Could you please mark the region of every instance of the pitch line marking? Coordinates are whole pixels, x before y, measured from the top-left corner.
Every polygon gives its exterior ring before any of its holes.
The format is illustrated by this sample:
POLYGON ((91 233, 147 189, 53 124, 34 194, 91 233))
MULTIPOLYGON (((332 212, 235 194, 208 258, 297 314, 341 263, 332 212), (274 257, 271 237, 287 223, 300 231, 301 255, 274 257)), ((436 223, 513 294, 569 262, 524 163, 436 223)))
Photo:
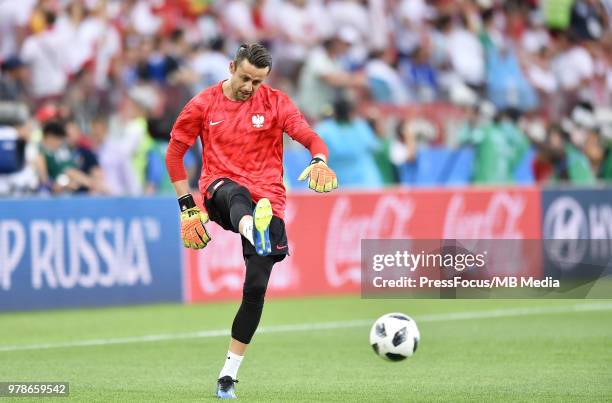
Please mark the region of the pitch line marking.
MULTIPOLYGON (((223 329, 181 333, 155 334, 139 336, 115 338, 80 340, 65 342, 0 346, 0 352, 5 352, 80 347, 99 346, 179 340, 230 336, 230 330, 223 329)), ((495 310, 459 312, 415 316, 415 320, 420 323, 478 319, 513 317, 546 314, 554 314, 578 312, 612 311, 612 303, 597 303, 595 304, 578 304, 566 306, 499 309, 495 310)), ((262 327, 257 330, 257 334, 273 333, 352 328, 370 326, 374 319, 297 324, 279 325, 262 327)))

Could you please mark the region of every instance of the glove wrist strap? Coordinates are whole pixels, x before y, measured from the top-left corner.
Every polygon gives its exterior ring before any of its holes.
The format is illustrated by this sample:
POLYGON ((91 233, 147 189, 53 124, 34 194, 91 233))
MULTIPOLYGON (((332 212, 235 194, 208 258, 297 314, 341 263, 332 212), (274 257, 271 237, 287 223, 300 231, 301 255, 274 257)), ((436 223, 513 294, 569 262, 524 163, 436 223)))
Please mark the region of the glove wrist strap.
POLYGON ((310 165, 315 164, 320 162, 324 162, 322 163, 326 164, 325 160, 319 157, 314 157, 313 159, 312 157, 312 161, 311 159, 310 165))
POLYGON ((178 199, 178 203, 180 208, 181 213, 182 212, 192 208, 196 207, 195 201, 194 200, 191 194, 187 194, 183 196, 182 196, 178 199))

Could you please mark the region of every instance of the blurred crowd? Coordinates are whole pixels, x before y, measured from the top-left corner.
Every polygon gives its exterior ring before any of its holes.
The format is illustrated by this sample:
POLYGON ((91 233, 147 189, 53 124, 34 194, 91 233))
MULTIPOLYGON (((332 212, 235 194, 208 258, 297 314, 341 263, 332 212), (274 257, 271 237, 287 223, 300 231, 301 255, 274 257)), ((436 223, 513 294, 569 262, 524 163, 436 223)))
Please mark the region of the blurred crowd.
MULTIPOLYGON (((273 67, 268 83, 287 92, 330 147, 330 158, 343 187, 377 188, 390 185, 430 184, 443 186, 452 180, 491 184, 567 182, 585 184, 612 180, 612 0, 114 0, 0 0, 0 195, 74 193, 130 195, 172 192, 163 161, 172 125, 185 103, 201 90, 228 77, 228 65, 240 42, 262 42, 273 52, 273 67), (435 166, 445 165, 446 176, 420 180, 435 166), (421 116, 413 110, 430 110, 421 116)), ((201 150, 198 143, 184 159, 192 185, 197 184, 201 150)), ((289 159, 296 145, 287 144, 289 159)))

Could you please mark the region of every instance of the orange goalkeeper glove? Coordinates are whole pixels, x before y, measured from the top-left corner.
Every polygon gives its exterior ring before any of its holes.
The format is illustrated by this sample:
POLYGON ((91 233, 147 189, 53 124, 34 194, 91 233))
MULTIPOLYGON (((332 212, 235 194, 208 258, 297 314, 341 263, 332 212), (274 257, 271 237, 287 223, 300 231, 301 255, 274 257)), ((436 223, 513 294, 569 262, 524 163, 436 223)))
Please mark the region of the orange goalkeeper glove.
POLYGON ((210 240, 210 238, 204 226, 209 220, 208 215, 200 210, 196 205, 191 194, 187 194, 179 198, 178 200, 181 212, 180 216, 181 226, 181 236, 185 247, 195 249, 201 249, 205 247, 210 240))
POLYGON ((308 177, 310 178, 309 183, 309 188, 318 192, 329 192, 339 186, 335 172, 329 168, 325 161, 320 158, 316 157, 311 160, 310 165, 305 169, 303 171, 297 180, 304 180, 308 177))

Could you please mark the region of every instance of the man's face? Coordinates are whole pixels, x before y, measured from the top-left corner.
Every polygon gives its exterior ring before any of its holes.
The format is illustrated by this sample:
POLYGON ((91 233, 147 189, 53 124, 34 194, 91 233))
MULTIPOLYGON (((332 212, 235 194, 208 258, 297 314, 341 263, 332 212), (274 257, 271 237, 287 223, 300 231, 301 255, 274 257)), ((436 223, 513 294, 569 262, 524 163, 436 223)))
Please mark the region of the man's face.
POLYGON ((104 141, 106 137, 107 133, 107 124, 101 121, 95 121, 91 123, 91 136, 94 141, 98 144, 102 144, 104 141))
POLYGON ((329 53, 332 58, 339 58, 343 56, 350 50, 351 46, 351 44, 339 38, 334 38, 334 42, 331 48, 329 53))
POLYGON ((258 68, 253 65, 247 60, 242 60, 238 66, 232 61, 230 64, 230 71, 231 75, 230 80, 230 84, 233 98, 238 101, 246 101, 252 96, 253 96, 269 73, 270 69, 268 67, 262 68, 258 68))
POLYGON ((70 122, 66 124, 66 140, 69 145, 73 147, 76 146, 81 135, 80 129, 79 129, 78 125, 74 122, 70 122))
POLYGON ((43 137, 43 146, 49 151, 54 152, 58 150, 63 146, 65 142, 64 138, 53 135, 47 135, 43 137))

